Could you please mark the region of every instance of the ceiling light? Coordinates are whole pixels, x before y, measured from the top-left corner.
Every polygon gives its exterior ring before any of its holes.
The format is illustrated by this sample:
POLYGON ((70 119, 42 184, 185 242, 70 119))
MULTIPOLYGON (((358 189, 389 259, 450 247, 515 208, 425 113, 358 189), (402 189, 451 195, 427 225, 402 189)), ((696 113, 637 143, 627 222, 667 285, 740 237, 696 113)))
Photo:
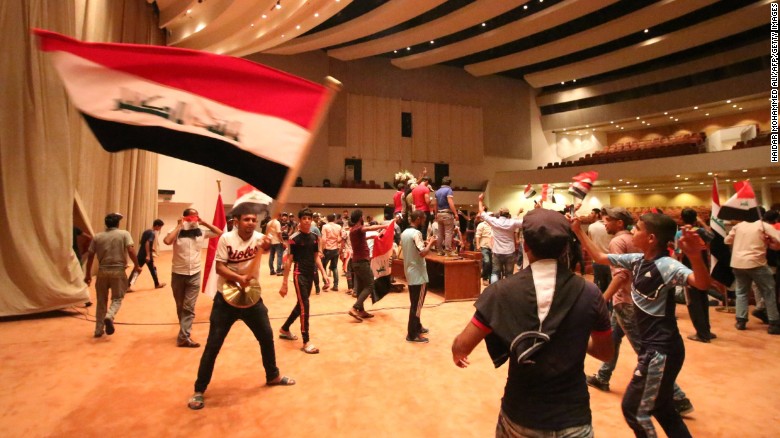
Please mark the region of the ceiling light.
POLYGON ((186 14, 190 14, 192 11, 192 9, 188 9, 186 12, 186 14))
POLYGON ((642 124, 646 124, 646 122, 644 121, 642 121, 642 124))
POLYGON ((648 33, 649 31, 649 29, 644 29, 644 33, 648 33))
POLYGON ((297 25, 296 28, 296 30, 299 30, 300 29, 300 25, 297 25))
POLYGON ((626 181, 626 184, 630 184, 630 181, 626 181))
POLYGON ((431 39, 430 44, 434 44, 434 40, 432 40, 431 39))
POLYGON ((409 51, 412 49, 409 47, 407 47, 406 50, 409 51))
POLYGON ((709 113, 705 113, 705 116, 709 116, 710 114, 709 113))
POLYGON ((726 179, 726 182, 730 182, 731 180, 730 179, 726 179))
POLYGON ((615 190, 616 190, 616 187, 613 186, 612 189, 615 190))
POLYGON ((480 25, 483 27, 487 26, 486 25, 486 23, 484 22, 480 25))
POLYGON ((740 107, 737 109, 741 110, 744 108, 740 107))
POLYGON ((625 128, 622 127, 619 129, 623 130, 625 128))
POLYGON ((698 110, 699 109, 697 105, 696 107, 695 105, 694 110, 698 110))
POLYGON ((267 17, 267 16, 266 14, 262 14, 261 18, 264 19, 268 18, 267 17))
POLYGON ((649 126, 652 124, 648 123, 645 125, 649 126))
POLYGON ((586 128, 589 128, 589 125, 586 125, 586 128))
POLYGON ((760 179, 764 180, 766 179, 766 176, 765 176, 760 179))
POLYGON ((610 124, 614 124, 614 121, 610 121, 610 124))
POLYGON ((731 106, 733 107, 731 108, 735 108, 738 106, 735 104, 731 106))
POLYGON ((277 2, 275 6, 275 10, 276 8, 277 10, 282 8, 281 4, 281 0, 277 0, 277 2))
POLYGON ((282 33, 281 38, 284 38, 286 36, 283 34, 282 33))
POLYGON ((702 185, 705 183, 701 182, 698 184, 702 185))
POLYGON ((576 83, 576 79, 573 79, 572 82, 575 83, 576 83))
POLYGON ((562 85, 564 85, 564 82, 559 83, 562 85))
POLYGON ((727 104, 731 103, 731 100, 727 100, 726 102, 727 104))
POLYGON ((619 182, 622 182, 623 181, 622 177, 620 180, 619 178, 619 182))
POLYGON ((672 116, 670 116, 669 119, 674 119, 674 117, 672 116))
POLYGON ((317 17, 319 17, 319 13, 315 13, 314 15, 315 19, 317 17))
POLYGON ((676 122, 680 120, 677 118, 674 119, 675 123, 676 122))
POLYGON ((678 189, 680 187, 676 186, 675 185, 674 189, 678 189))
POLYGON ((742 169, 742 172, 745 173, 749 170, 746 169, 742 169))
POLYGON ((637 115, 636 120, 640 120, 640 116, 639 118, 637 115))
POLYGON ((662 114, 667 115, 668 115, 668 112, 665 112, 662 114))
POLYGON ((254 27, 254 23, 253 23, 249 25, 251 26, 249 27, 254 27))
POLYGON ((634 188, 637 188, 639 186, 637 185, 635 183, 634 188))
POLYGON ((713 173, 712 172, 708 172, 707 175, 711 176, 713 173))
POLYGON ((687 177, 683 179, 686 181, 687 181, 690 179, 687 177))
POLYGON ((678 177, 676 178, 678 178, 682 175, 678 174, 674 176, 678 177))
POLYGON ((527 10, 528 8, 527 4, 526 6, 525 4, 523 7, 524 10, 527 10))
POLYGON ((399 52, 396 50, 395 49, 393 53, 397 54, 399 52))

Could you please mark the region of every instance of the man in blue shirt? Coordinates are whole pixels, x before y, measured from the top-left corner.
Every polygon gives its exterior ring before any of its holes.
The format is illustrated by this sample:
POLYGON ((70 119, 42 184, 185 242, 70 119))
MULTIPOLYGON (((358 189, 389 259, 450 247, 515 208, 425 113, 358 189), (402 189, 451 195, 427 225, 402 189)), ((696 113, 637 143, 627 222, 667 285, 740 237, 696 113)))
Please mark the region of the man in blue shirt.
POLYGON ((438 226, 437 240, 438 254, 443 255, 454 256, 458 253, 452 249, 452 244, 455 225, 455 215, 457 211, 453 199, 453 192, 450 186, 452 179, 448 176, 444 176, 440 187, 435 193, 437 206, 436 219, 438 226))

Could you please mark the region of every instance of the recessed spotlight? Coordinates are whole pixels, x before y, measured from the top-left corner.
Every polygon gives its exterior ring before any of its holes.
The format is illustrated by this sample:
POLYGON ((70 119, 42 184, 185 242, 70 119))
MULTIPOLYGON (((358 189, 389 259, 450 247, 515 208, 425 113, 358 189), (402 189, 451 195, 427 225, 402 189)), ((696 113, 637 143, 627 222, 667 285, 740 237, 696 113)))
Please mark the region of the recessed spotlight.
POLYGON ((319 13, 318 12, 314 14, 315 19, 317 17, 319 17, 319 13))
POLYGON ((431 39, 430 44, 434 44, 434 40, 432 40, 431 39))
POLYGON ((687 177, 683 179, 686 181, 687 181, 690 179, 687 177))
POLYGON ((705 183, 701 182, 698 184, 702 185, 705 183))
POLYGON ((678 189, 680 187, 676 186, 675 185, 674 189, 678 189))
POLYGON ((669 119, 674 119, 674 117, 672 116, 670 116, 669 119))
POLYGON ((766 176, 765 176, 760 179, 764 180, 766 179, 766 176))
POLYGON ((393 53, 397 54, 399 52, 396 50, 395 49, 393 53))
POLYGON ((727 100, 726 103, 729 104, 731 103, 731 100, 727 100))
POLYGON ((612 189, 614 190, 618 189, 617 188, 613 186, 612 189))
POLYGON ((644 121, 642 121, 642 124, 646 124, 646 122, 644 121))
POLYGON ((619 129, 623 130, 625 128, 622 127, 619 129))
POLYGON ((284 38, 286 36, 283 34, 282 33, 281 38, 284 38))
POLYGON ((668 112, 665 112, 662 114, 667 115, 668 115, 668 112))
POLYGON ((622 182, 623 181, 622 177, 620 180, 619 178, 619 182, 622 182))
POLYGON ((698 110, 699 108, 700 107, 696 106, 695 105, 694 110, 698 110))
POLYGON ((705 113, 705 116, 709 116, 710 114, 709 113, 705 113))
POLYGON ((296 25, 296 30, 299 30, 300 29, 300 25, 296 25))
POLYGON ((564 85, 564 82, 559 83, 562 85, 564 85))
POLYGON ((409 51, 412 49, 409 47, 407 47, 406 50, 409 51))
POLYGON ((708 176, 712 176, 714 174, 712 172, 708 172, 707 174, 708 176))
POLYGON ((487 24, 483 22, 481 25, 483 27, 487 26, 485 25, 487 24))
POLYGON ((742 172, 745 173, 749 170, 746 169, 742 169, 742 172))
POLYGON ((576 83, 576 79, 573 79, 572 82, 575 83, 576 83))
POLYGON ((675 123, 676 122, 680 120, 677 118, 674 119, 675 123))
POLYGON ((732 180, 730 179, 726 179, 726 182, 730 182, 732 180))
POLYGON ((586 128, 589 128, 589 125, 586 125, 586 128))
POLYGON ((610 124, 614 124, 614 121, 610 121, 610 124))
POLYGON ((527 4, 526 6, 525 4, 523 7, 524 10, 527 10, 528 8, 527 4))
POLYGON ((682 175, 678 174, 674 176, 678 177, 676 178, 678 178, 682 175))
POLYGON ((639 118, 637 115, 636 120, 640 120, 640 116, 639 118))
POLYGON ((647 123, 646 126, 651 126, 651 124, 649 123, 647 123))
POLYGON ((191 14, 192 10, 193 9, 188 9, 186 12, 186 14, 191 14))
POLYGON ((267 16, 266 14, 262 14, 261 18, 264 19, 268 18, 267 17, 267 16))
POLYGON ((249 25, 251 26, 249 27, 254 27, 254 23, 253 23, 249 25))
POLYGON ((740 107, 739 106, 738 110, 742 110, 744 108, 740 107))
POLYGON ((731 108, 735 108, 738 106, 735 104, 731 106, 733 107, 731 108))
POLYGON ((649 31, 649 29, 644 29, 644 33, 648 33, 649 31))
POLYGON ((564 133, 567 129, 565 128, 563 129, 564 133))
POLYGON ((626 181, 626 184, 630 184, 630 181, 626 181))
POLYGON ((637 188, 639 186, 637 185, 635 183, 634 188, 637 188))

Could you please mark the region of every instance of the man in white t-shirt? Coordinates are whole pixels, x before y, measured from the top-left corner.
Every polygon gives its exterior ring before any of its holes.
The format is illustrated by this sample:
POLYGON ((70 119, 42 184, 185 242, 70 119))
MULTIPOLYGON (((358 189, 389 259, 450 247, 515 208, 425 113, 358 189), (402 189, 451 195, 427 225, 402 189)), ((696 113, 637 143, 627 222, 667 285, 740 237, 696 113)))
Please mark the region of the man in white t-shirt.
POLYGON ((342 226, 336 223, 336 215, 332 213, 327 216, 327 223, 321 228, 322 235, 323 257, 322 263, 326 272, 329 268, 332 274, 333 281, 331 290, 338 291, 339 274, 338 276, 338 264, 339 254, 342 242, 341 234, 342 230, 342 226))
MULTIPOLYGON (((605 225, 602 219, 603 211, 598 208, 593 208, 588 218, 591 222, 587 229, 588 235, 600 250, 605 253, 610 253, 609 246, 612 236, 608 233, 605 225)), ((611 277, 610 266, 600 264, 593 262, 593 281, 604 294, 611 281, 611 277)))
POLYGON ((213 237, 218 237, 222 234, 222 230, 202 220, 194 208, 186 208, 179 220, 176 227, 168 232, 164 239, 164 243, 172 246, 173 252, 171 282, 171 287, 176 305, 180 328, 177 340, 177 347, 196 348, 201 345, 191 339, 191 329, 195 314, 195 307, 201 286, 201 252, 204 240, 213 237), (205 232, 200 227, 205 227, 205 232))
POLYGON ((218 244, 216 258, 216 272, 218 276, 218 291, 215 297, 210 317, 210 327, 207 341, 199 366, 194 395, 189 399, 188 408, 197 410, 204 407, 204 393, 211 380, 217 356, 230 329, 236 320, 241 319, 248 326, 259 342, 267 386, 287 386, 296 384, 292 378, 281 375, 276 363, 273 333, 268 316, 268 310, 261 299, 250 307, 244 308, 234 307, 226 301, 221 292, 223 286, 226 282, 237 283, 242 287, 247 287, 252 279, 259 279, 260 255, 270 248, 270 238, 255 230, 258 222, 256 214, 242 214, 237 220, 235 229, 221 236, 218 244))
MULTIPOLYGON (((492 230, 493 236, 491 283, 495 283, 500 279, 512 275, 516 260, 515 252, 516 248, 514 230, 521 228, 523 221, 520 219, 512 219, 507 208, 500 208, 497 217, 486 211, 483 204, 484 194, 480 194, 478 198, 479 208, 482 220, 488 223, 492 230)), ((518 213, 522 213, 522 208, 518 213)))
POLYGON ((277 217, 268 222, 266 229, 266 235, 270 237, 271 243, 271 247, 269 253, 269 265, 270 275, 275 275, 283 270, 283 265, 284 243, 281 235, 282 229, 280 221, 281 213, 278 213, 277 217), (274 269, 274 261, 276 258, 276 269, 274 269))

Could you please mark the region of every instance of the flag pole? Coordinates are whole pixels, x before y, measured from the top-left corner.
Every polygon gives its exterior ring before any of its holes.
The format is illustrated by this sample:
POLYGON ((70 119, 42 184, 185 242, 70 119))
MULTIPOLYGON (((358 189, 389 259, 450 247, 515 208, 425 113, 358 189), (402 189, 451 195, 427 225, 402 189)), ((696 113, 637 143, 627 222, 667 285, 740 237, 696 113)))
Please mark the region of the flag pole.
POLYGON ((310 127, 311 131, 311 135, 304 146, 301 153, 298 157, 285 178, 280 192, 272 206, 270 213, 272 217, 277 213, 279 208, 284 205, 295 180, 299 174, 301 166, 310 149, 316 140, 321 127, 327 117, 330 108, 335 100, 337 93, 343 89, 343 84, 339 81, 331 76, 327 76, 325 79, 326 94, 319 110, 310 127))
POLYGON ((218 194, 221 194, 221 179, 217 179, 216 181, 218 188, 218 194))

